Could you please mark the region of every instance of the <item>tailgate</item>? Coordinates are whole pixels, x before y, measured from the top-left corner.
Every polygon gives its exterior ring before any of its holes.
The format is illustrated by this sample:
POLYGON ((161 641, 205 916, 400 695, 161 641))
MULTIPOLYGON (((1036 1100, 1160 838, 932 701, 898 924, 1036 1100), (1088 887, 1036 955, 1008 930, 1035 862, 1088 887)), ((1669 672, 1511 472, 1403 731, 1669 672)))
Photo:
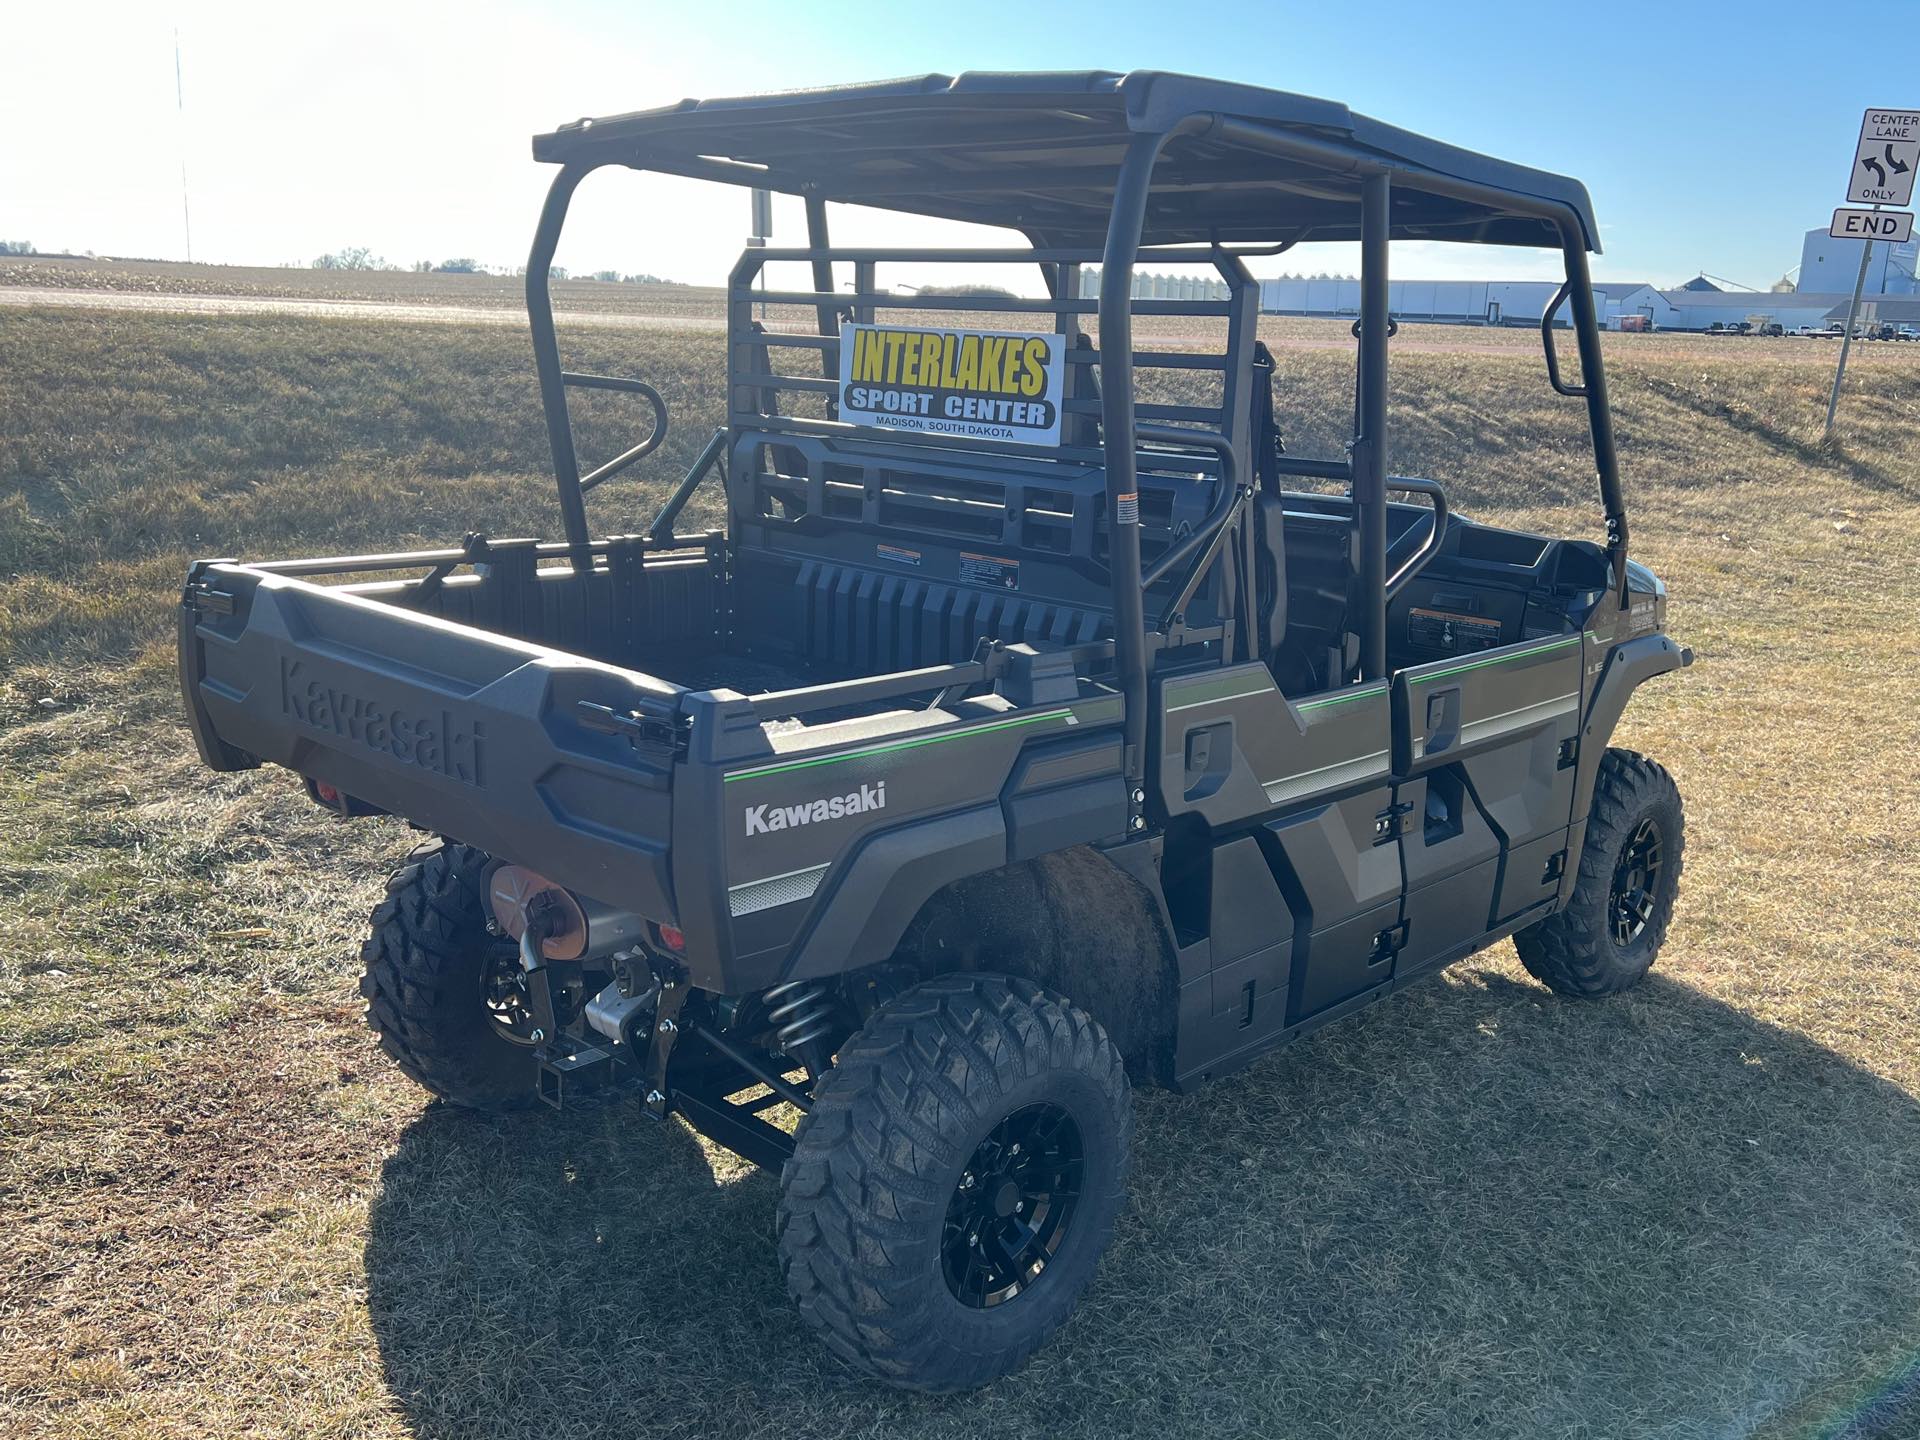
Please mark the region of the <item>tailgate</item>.
POLYGON ((276 762, 419 825, 533 868, 579 893, 658 919, 675 919, 667 863, 677 688, 652 677, 294 579, 227 564, 197 566, 182 600, 179 665, 188 712, 203 759, 219 770, 276 762), (655 743, 583 724, 583 705, 657 718, 655 743))

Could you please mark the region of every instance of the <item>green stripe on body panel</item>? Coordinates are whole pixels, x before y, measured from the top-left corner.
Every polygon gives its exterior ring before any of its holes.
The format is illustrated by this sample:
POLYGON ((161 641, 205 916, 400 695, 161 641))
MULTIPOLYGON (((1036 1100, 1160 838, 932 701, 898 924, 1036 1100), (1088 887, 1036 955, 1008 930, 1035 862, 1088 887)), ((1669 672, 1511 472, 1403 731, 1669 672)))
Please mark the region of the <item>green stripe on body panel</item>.
POLYGON ((1169 711, 1257 696, 1274 690, 1273 682, 1263 666, 1258 671, 1246 670, 1227 676, 1205 676, 1167 683, 1163 690, 1163 701, 1169 711))
POLYGON ((1263 697, 1277 693, 1275 688, 1270 684, 1252 689, 1202 697, 1166 706, 1166 713, 1171 714, 1216 704, 1222 704, 1238 700, 1263 697))
POLYGON ((1016 716, 960 730, 906 737, 899 740, 878 743, 830 755, 798 758, 731 773, 723 777, 727 783, 899 752, 1045 722, 1056 721, 1070 724, 1097 723, 1110 717, 1103 713, 1110 706, 1099 702, 1089 714, 1082 715, 1070 707, 1027 716, 1016 716))
POLYGON ((1385 682, 1371 682, 1366 685, 1355 687, 1337 694, 1297 703, 1294 707, 1300 711, 1311 711, 1340 705, 1367 698, 1383 697, 1388 693, 1385 682))
MULTIPOLYGON (((1428 674, 1410 678, 1410 683, 1421 684, 1478 669, 1525 659, 1578 644, 1583 637, 1577 635, 1558 638, 1514 653, 1487 657, 1467 662, 1428 674)), ((1386 681, 1377 681, 1333 694, 1291 703, 1297 711, 1307 712, 1341 705, 1386 694, 1386 681)), ((1183 703, 1168 709, 1179 709, 1216 700, 1237 699, 1264 692, 1254 691, 1188 700, 1189 690, 1176 691, 1183 703)))
POLYGON ((1481 668, 1508 663, 1579 645, 1582 637, 1576 635, 1563 637, 1514 653, 1487 657, 1453 666, 1445 670, 1409 678, 1411 684, 1424 684, 1481 668))
MULTIPOLYGON (((1208 704, 1220 703, 1278 693, 1272 682, 1250 689, 1230 689, 1226 687, 1243 684, 1249 678, 1246 674, 1189 681, 1178 687, 1169 686, 1164 695, 1167 711, 1171 713, 1208 704), (1217 694, 1199 693, 1210 688, 1223 691, 1217 694)), ((1386 695, 1385 682, 1373 682, 1331 695, 1299 702, 1288 701, 1297 711, 1310 711, 1386 695)))

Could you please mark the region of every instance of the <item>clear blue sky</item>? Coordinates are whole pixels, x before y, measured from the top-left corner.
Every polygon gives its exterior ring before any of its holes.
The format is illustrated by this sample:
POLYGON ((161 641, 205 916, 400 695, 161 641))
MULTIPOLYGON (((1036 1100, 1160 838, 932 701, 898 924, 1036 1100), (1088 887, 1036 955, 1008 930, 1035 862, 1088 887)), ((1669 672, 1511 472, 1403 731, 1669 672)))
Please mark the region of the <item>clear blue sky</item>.
MULTIPOLYGON (((179 164, 184 147, 194 196, 196 254, 205 259, 269 264, 360 243, 400 261, 465 253, 508 264, 523 254, 543 176, 527 157, 526 136, 575 115, 638 108, 678 98, 963 68, 1173 68, 1332 97, 1375 117, 1586 181, 1604 229, 1599 277, 1674 283, 1702 269, 1762 288, 1798 261, 1801 234, 1840 204, 1859 115, 1866 105, 1920 105, 1920 65, 1884 65, 1900 81, 1866 78, 1854 55, 1916 54, 1920 11, 1910 0, 1560 5, 1505 0, 1359 4, 1266 0, 1236 6, 1006 3, 889 6, 884 4, 477 0, 455 6, 345 0, 317 11, 205 0, 168 5, 105 0, 77 12, 33 5, 12 17, 0 68, 0 236, 123 254, 181 255, 179 164), (185 52, 187 122, 175 117, 171 35, 177 25, 185 52)), ((743 229, 740 197, 670 186, 596 211, 583 191, 581 229, 561 259, 702 281, 718 278, 743 229)), ((1402 274, 1551 273, 1551 260, 1471 254, 1453 259, 1431 246, 1396 266, 1402 274)))

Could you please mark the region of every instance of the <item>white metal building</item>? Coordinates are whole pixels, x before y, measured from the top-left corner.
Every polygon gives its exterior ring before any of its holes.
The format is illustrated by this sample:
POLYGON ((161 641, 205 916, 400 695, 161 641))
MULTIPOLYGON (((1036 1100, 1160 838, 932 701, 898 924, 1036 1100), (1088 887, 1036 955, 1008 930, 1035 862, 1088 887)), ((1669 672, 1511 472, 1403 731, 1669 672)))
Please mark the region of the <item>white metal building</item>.
POLYGON ((1606 328, 1618 328, 1625 317, 1638 317, 1654 328, 1673 328, 1675 323, 1675 306, 1665 295, 1646 282, 1599 282, 1594 285, 1597 312, 1606 328))
MULTIPOLYGON (((1552 281, 1405 281, 1389 282, 1389 309, 1396 319, 1488 324, 1537 323, 1559 287, 1552 281)), ((1357 278, 1282 278, 1261 281, 1261 309, 1267 313, 1358 317, 1361 286, 1357 278)), ((1567 306, 1563 306, 1557 321, 1568 324, 1567 306)))
MULTIPOLYGON (((1230 288, 1225 281, 1198 274, 1177 275, 1149 273, 1136 271, 1132 278, 1131 297, 1135 299, 1224 300, 1230 297, 1230 288)), ((1081 266, 1080 298, 1098 298, 1100 266, 1081 266)))
POLYGON ((1663 292, 1675 311, 1672 320, 1660 322, 1660 328, 1697 331, 1711 330, 1716 324, 1725 329, 1747 320, 1781 324, 1786 330, 1825 326, 1827 313, 1836 303, 1845 306, 1850 294, 1819 293, 1804 291, 1775 292, 1675 290, 1663 292))
MULTIPOLYGON (((1820 293, 1840 293, 1849 296, 1859 275, 1861 247, 1869 242, 1859 238, 1832 238, 1824 228, 1806 231, 1797 283, 1798 290, 1820 293)), ((1916 282, 1916 272, 1920 270, 1920 238, 1898 245, 1883 241, 1873 243, 1864 290, 1865 295, 1920 295, 1920 282, 1916 282)))
MULTIPOLYGON (((1739 322, 1777 323, 1787 330, 1826 325, 1828 312, 1837 304, 1844 306, 1849 293, 1796 291, 1765 292, 1678 288, 1660 291, 1643 282, 1602 282, 1594 286, 1596 312, 1604 328, 1617 329, 1634 316, 1656 330, 1705 331, 1738 327, 1739 322)), ((1558 287, 1554 282, 1404 281, 1390 284, 1390 311, 1397 319, 1472 324, 1536 325, 1558 287)), ((1282 280, 1262 281, 1261 309, 1267 313, 1347 318, 1358 316, 1357 280, 1282 280)), ((1570 304, 1564 302, 1554 316, 1556 325, 1571 325, 1570 304)))
MULTIPOLYGON (((1858 319, 1859 323, 1870 324, 1878 322, 1920 328, 1920 296, 1884 296, 1863 299, 1858 319)), ((1844 326, 1847 316, 1848 302, 1837 306, 1827 314, 1829 323, 1844 326)))
MULTIPOLYGON (((1830 310, 1847 302, 1859 269, 1862 239, 1831 239, 1824 228, 1806 231, 1797 289, 1785 292, 1725 291, 1702 279, 1665 291, 1644 282, 1599 282, 1594 285, 1595 310, 1604 327, 1699 331, 1734 328, 1742 322, 1779 325, 1788 330, 1827 325, 1830 310)), ((1396 280, 1389 285, 1390 312, 1400 320, 1485 325, 1537 325, 1559 287, 1556 281, 1396 280)), ((1339 277, 1286 277, 1260 281, 1260 308, 1264 313, 1342 318, 1357 318, 1360 304, 1359 280, 1339 277)), ((1920 295, 1920 238, 1902 245, 1875 242, 1865 286, 1865 298, 1920 295)), ((1165 288, 1166 277, 1136 276, 1136 296, 1203 296, 1207 291, 1165 288)), ((1570 303, 1563 303, 1553 316, 1556 325, 1571 325, 1570 303)))
MULTIPOLYGON (((1495 325, 1536 325, 1560 287, 1555 281, 1407 281, 1389 282, 1390 313, 1402 320, 1495 325)), ((1359 310, 1359 280, 1285 278, 1261 281, 1261 309, 1266 313, 1357 317, 1359 310)), ((1607 282, 1594 285, 1596 311, 1604 327, 1618 328, 1622 316, 1640 316, 1656 327, 1671 328, 1675 306, 1645 282, 1607 282)), ((1571 326, 1571 302, 1563 302, 1554 317, 1556 325, 1571 326)))

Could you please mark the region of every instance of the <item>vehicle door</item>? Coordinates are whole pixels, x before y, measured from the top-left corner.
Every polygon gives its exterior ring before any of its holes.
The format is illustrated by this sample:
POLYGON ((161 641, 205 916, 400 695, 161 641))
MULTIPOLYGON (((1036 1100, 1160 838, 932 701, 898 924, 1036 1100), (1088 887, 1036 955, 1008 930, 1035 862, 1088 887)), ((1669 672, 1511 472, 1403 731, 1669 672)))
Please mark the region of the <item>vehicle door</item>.
MULTIPOLYGON (((1173 826, 1189 815, 1204 820, 1212 832, 1251 831, 1292 915, 1285 1021, 1289 1025, 1384 983, 1392 977, 1392 934, 1399 920, 1402 879, 1390 778, 1391 689, 1385 680, 1291 700, 1281 694, 1265 664, 1253 663, 1168 678, 1158 685, 1153 744, 1158 763, 1157 800, 1173 826)), ((1238 971, 1232 988, 1222 986, 1220 1005, 1238 1004, 1238 971)), ((1215 955, 1216 975, 1237 957, 1215 955)))
POLYGON ((1555 894, 1566 849, 1578 735, 1583 645, 1578 634, 1538 638, 1412 666, 1395 673, 1391 689, 1396 809, 1405 817, 1400 840, 1407 890, 1398 974, 1449 961, 1498 925, 1555 894))

